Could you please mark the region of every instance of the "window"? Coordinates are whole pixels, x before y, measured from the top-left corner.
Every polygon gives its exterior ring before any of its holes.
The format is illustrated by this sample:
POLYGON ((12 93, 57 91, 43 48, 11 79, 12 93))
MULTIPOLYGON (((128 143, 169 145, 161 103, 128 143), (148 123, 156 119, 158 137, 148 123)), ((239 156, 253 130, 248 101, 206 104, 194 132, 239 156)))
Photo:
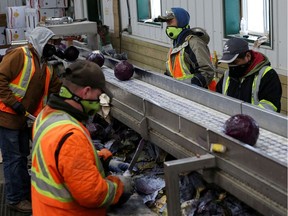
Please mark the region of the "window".
POLYGON ((247 22, 247 27, 248 33, 252 34, 263 35, 269 34, 269 0, 242 0, 242 17, 244 17, 247 22), (254 9, 257 8, 257 10, 254 9))
POLYGON ((252 43, 253 43, 259 38, 265 36, 267 37, 267 40, 262 44, 268 47, 272 48, 272 34, 271 30, 272 18, 272 10, 271 0, 223 0, 224 4, 224 19, 225 38, 234 37, 241 37, 252 43), (245 35, 241 29, 241 20, 244 20, 246 28, 245 35))
POLYGON ((159 23, 155 23, 153 22, 153 18, 158 17, 158 15, 161 15, 161 0, 137 0, 137 6, 138 22, 145 22, 152 23, 157 25, 161 25, 159 23))

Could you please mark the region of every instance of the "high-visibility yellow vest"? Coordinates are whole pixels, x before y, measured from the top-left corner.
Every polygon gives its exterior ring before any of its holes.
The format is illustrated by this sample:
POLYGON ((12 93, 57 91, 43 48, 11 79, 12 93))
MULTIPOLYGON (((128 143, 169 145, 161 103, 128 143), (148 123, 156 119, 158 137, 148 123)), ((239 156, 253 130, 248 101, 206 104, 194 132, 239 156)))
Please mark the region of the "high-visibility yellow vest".
MULTIPOLYGON (((262 77, 264 77, 265 74, 273 68, 270 66, 265 66, 261 68, 259 72, 254 78, 252 86, 251 103, 251 104, 256 105, 262 108, 273 111, 277 111, 277 107, 272 103, 270 101, 264 100, 259 101, 258 95, 259 91, 260 84, 262 77)), ((228 88, 230 83, 229 71, 227 69, 224 74, 222 88, 222 93, 225 95, 227 95, 228 88)), ((245 78, 241 81, 243 82, 245 78)))

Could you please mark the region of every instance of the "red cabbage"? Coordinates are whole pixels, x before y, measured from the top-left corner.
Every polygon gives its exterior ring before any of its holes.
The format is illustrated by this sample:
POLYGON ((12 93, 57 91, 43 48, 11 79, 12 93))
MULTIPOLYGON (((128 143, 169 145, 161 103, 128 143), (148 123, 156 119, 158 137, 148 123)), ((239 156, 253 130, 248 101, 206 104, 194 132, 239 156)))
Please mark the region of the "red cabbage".
POLYGON ((105 58, 103 54, 98 50, 94 50, 96 51, 92 51, 86 58, 86 60, 88 60, 95 63, 99 65, 99 67, 102 67, 104 64, 105 58))
POLYGON ((66 60, 70 61, 74 61, 79 57, 79 53, 80 53, 78 49, 74 46, 70 46, 66 49, 65 49, 64 53, 65 57, 66 60))
POLYGON ((116 64, 114 70, 114 74, 116 78, 122 81, 124 81, 128 80, 133 76, 134 72, 134 68, 132 64, 125 60, 116 64))
POLYGON ((224 124, 224 133, 247 144, 254 146, 256 143, 259 136, 259 126, 257 122, 251 117, 247 115, 243 114, 238 114, 229 118, 224 124))

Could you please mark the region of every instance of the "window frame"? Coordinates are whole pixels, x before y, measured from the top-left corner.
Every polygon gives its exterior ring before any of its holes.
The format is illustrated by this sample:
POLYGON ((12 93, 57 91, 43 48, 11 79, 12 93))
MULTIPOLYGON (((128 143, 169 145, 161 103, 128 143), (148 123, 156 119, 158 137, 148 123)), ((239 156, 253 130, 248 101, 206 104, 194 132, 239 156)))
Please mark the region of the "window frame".
MULTIPOLYGON (((224 23, 223 21, 224 29, 224 38, 227 39, 234 37, 238 37, 243 39, 252 44, 260 37, 265 35, 265 33, 263 34, 249 31, 248 35, 243 36, 239 34, 240 28, 240 22, 242 17, 247 18, 247 15, 245 15, 245 11, 243 11, 243 5, 247 0, 223 0, 223 13, 224 23)), ((264 16, 264 29, 269 30, 268 39, 268 41, 264 42, 261 46, 261 48, 273 49, 273 43, 272 45, 273 37, 273 27, 272 29, 273 18, 272 20, 273 12, 272 14, 273 9, 272 0, 263 0, 269 3, 268 4, 269 10, 267 16, 263 15, 264 16), (267 23, 269 20, 269 24, 267 23)), ((267 5, 263 6, 267 8, 267 5)))
MULTIPOLYGON (((159 26, 162 26, 161 23, 157 22, 155 22, 151 19, 153 18, 151 12, 151 0, 136 0, 137 12, 137 22, 147 24, 159 26), (140 10, 139 8, 141 8, 141 10, 140 10), (144 15, 143 13, 144 10, 144 15), (141 11, 141 13, 139 12, 141 11)), ((159 15, 161 14, 162 2, 162 0, 158 0, 160 1, 160 8, 159 15)))

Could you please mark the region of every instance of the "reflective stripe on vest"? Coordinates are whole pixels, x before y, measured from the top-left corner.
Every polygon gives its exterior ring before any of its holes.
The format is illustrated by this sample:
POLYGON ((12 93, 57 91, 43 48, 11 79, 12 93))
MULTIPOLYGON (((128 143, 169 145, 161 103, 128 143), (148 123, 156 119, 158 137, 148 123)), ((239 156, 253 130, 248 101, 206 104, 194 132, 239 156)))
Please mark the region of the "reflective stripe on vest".
MULTIPOLYGON (((96 151, 94 147, 91 139, 84 129, 80 126, 78 121, 74 118, 66 113, 61 111, 57 111, 43 118, 42 117, 42 113, 40 113, 34 125, 34 129, 35 133, 33 147, 33 159, 35 156, 38 163, 39 171, 34 167, 31 168, 32 174, 32 184, 37 191, 41 194, 50 198, 56 200, 60 202, 73 202, 73 198, 69 191, 66 187, 64 183, 56 183, 50 173, 43 157, 43 152, 41 152, 41 142, 44 135, 56 127, 60 125, 62 126, 66 124, 72 125, 81 130, 86 136, 89 141, 94 152, 94 154, 96 165, 103 178, 105 176, 103 168, 96 151), (43 122, 40 122, 41 118, 43 122)), ((115 197, 117 186, 116 184, 110 181, 106 180, 108 187, 108 192, 104 200, 101 205, 110 205, 113 201, 115 197)))
POLYGON ((270 101, 264 100, 259 101, 258 95, 259 91, 260 83, 262 78, 266 73, 272 69, 272 67, 270 66, 266 66, 262 67, 258 74, 259 75, 256 75, 253 82, 252 89, 251 104, 253 104, 265 109, 267 109, 273 111, 277 111, 277 107, 272 103, 270 101))
POLYGON ((227 95, 227 93, 230 81, 229 72, 229 70, 226 70, 224 73, 223 81, 222 86, 222 94, 227 95))
MULTIPOLYGON (((34 61, 33 60, 32 55, 30 51, 27 47, 22 47, 18 49, 22 49, 24 53, 24 62, 23 67, 19 74, 17 76, 9 85, 9 87, 12 92, 17 100, 20 101, 22 100, 26 93, 27 88, 32 77, 35 71, 34 61)), ((16 114, 14 110, 11 107, 7 106, 0 100, 0 110, 4 112, 13 113, 11 114, 16 114)))
POLYGON ((166 63, 166 70, 169 75, 179 80, 182 80, 192 78, 194 75, 190 73, 190 71, 185 62, 185 46, 186 48, 189 44, 188 41, 185 41, 182 45, 173 49, 170 48, 168 55, 168 60, 166 63), (174 63, 173 64, 172 59, 171 56, 173 55, 175 55, 174 63))
POLYGON ((21 47, 24 53, 24 63, 22 71, 18 74, 18 76, 8 85, 15 96, 22 99, 25 95, 27 88, 32 77, 35 71, 35 68, 31 52, 30 51, 27 47, 21 47))
MULTIPOLYGON (((251 100, 251 104, 256 105, 262 108, 274 111, 277 111, 277 107, 269 101, 265 100, 261 100, 260 102, 258 96, 260 84, 262 78, 265 74, 273 68, 269 66, 265 66, 263 67, 262 67, 257 75, 255 75, 252 86, 251 100), (259 75, 261 78, 259 79, 258 80, 259 75)), ((230 81, 229 72, 229 70, 226 70, 224 74, 222 88, 222 93, 225 95, 227 95, 227 93, 230 81)))
POLYGON ((53 75, 53 68, 50 68, 50 66, 47 66, 46 69, 46 77, 45 82, 44 93, 42 97, 41 101, 38 106, 36 110, 32 114, 35 116, 37 116, 41 111, 47 103, 48 94, 49 90, 50 83, 52 79, 53 75))
MULTIPOLYGON (((23 67, 21 71, 18 75, 9 85, 9 87, 15 96, 15 98, 19 101, 21 101, 25 95, 27 90, 27 88, 35 72, 35 65, 32 54, 28 48, 26 47, 22 47, 18 49, 22 49, 24 53, 24 63, 23 67)), ((46 71, 46 76, 44 92, 42 99, 41 97, 41 101, 38 105, 35 112, 31 113, 36 117, 46 104, 50 82, 52 78, 53 72, 53 70, 50 70, 47 66, 46 71)), ((7 106, 0 100, 0 110, 4 112, 13 113, 11 114, 16 114, 14 110, 11 107, 7 106)))

